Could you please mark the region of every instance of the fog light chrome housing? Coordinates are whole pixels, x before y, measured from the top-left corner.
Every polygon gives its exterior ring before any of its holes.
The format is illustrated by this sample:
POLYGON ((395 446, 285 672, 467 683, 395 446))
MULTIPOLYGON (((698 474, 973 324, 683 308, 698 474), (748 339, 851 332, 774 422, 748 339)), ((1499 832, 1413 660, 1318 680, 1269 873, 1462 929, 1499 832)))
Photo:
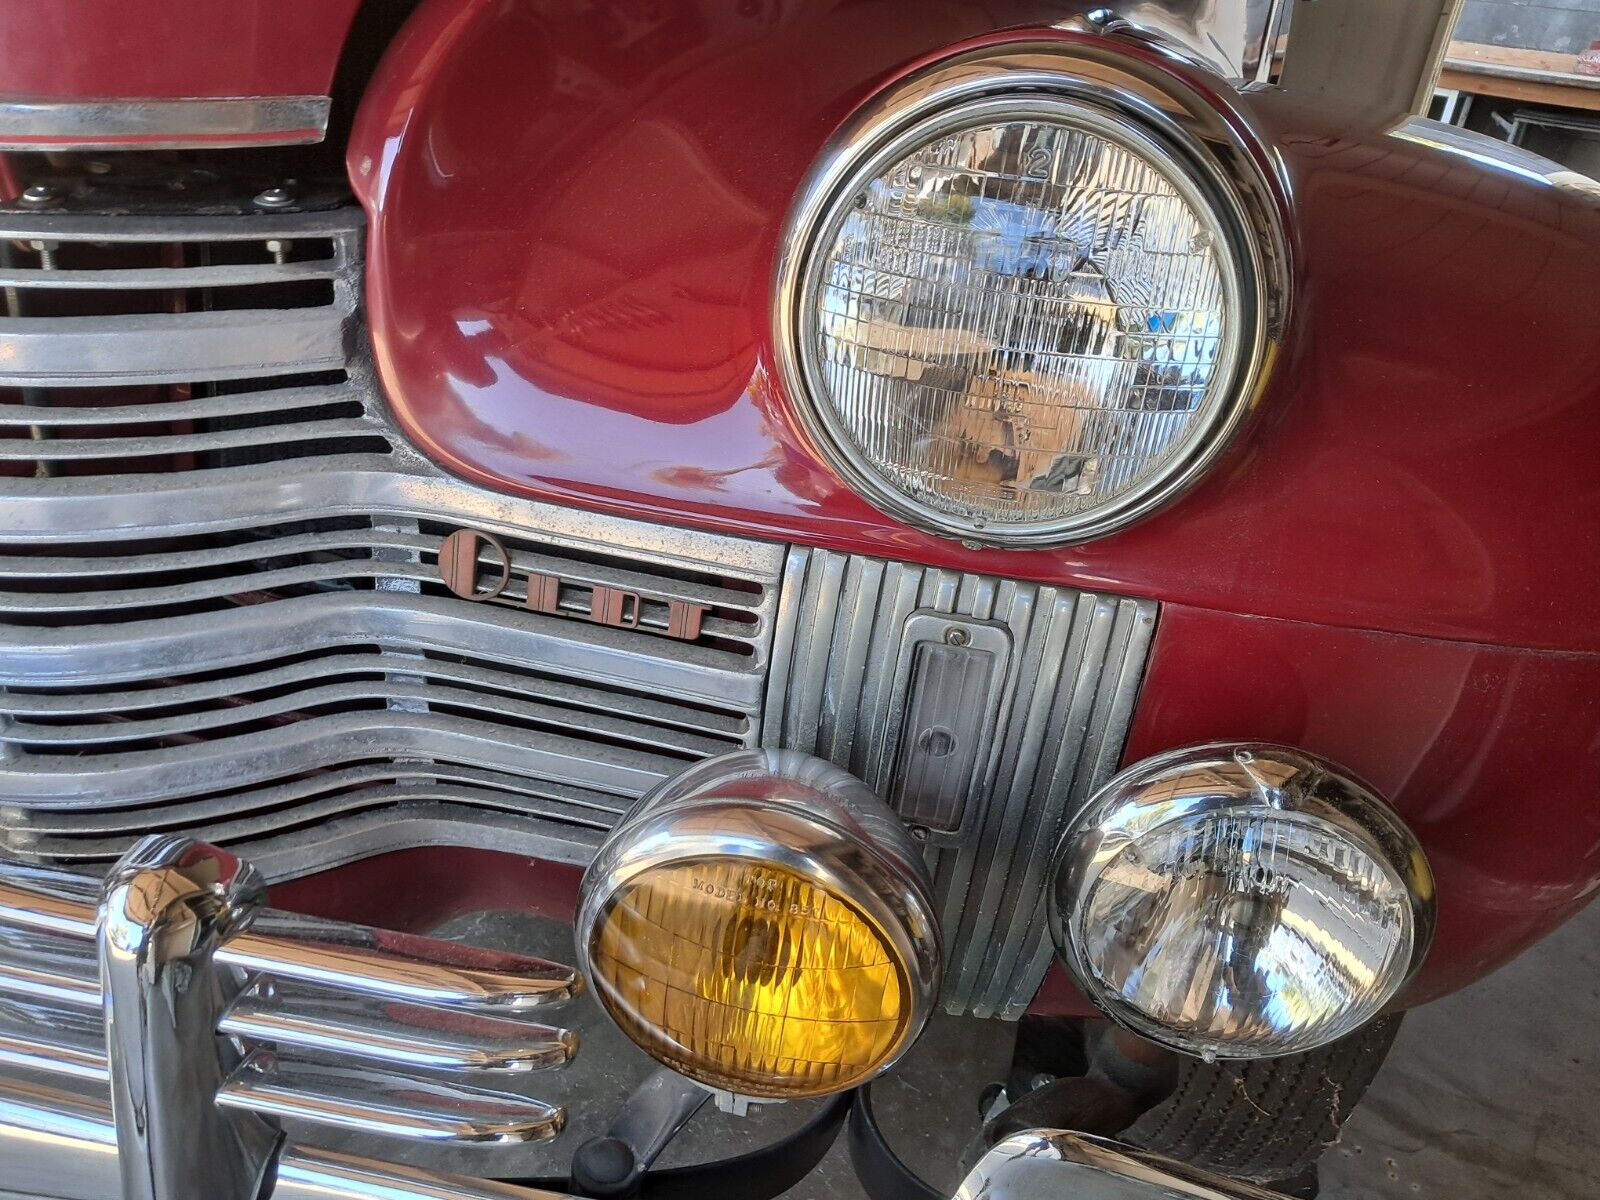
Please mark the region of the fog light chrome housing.
POLYGON ((752 1096, 779 1098, 816 1096, 848 1089, 882 1072, 908 1048, 926 1022, 939 989, 941 941, 924 866, 915 845, 893 813, 858 779, 830 763, 793 751, 740 751, 701 763, 648 794, 609 838, 584 877, 577 921, 577 952, 602 1006, 627 1035, 657 1060, 708 1086, 752 1096))
POLYGON ((1137 763, 1109 781, 1067 832, 1056 859, 1049 896, 1051 926, 1060 956, 1087 997, 1120 1024, 1174 1049, 1208 1058, 1260 1058, 1305 1051, 1350 1033, 1381 1012, 1415 972, 1431 942, 1435 891, 1429 866, 1414 836, 1378 794, 1337 767, 1307 753, 1268 744, 1222 743, 1176 750, 1137 763))

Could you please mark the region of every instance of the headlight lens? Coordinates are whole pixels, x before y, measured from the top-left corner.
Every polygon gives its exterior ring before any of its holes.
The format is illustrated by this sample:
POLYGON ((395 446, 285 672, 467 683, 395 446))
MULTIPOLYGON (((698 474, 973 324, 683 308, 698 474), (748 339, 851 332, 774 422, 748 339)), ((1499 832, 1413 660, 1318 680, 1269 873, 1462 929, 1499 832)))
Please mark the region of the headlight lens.
POLYGON ((787 382, 817 446, 869 501, 925 529, 969 540, 1022 546, 1088 539, 1120 528, 1178 494, 1218 452, 1250 403, 1266 355, 1265 272, 1283 265, 1274 217, 1259 176, 1240 181, 1237 153, 1226 167, 1184 125, 1190 101, 1151 90, 1142 107, 1081 84, 1072 52, 1062 50, 1058 78, 1009 62, 991 78, 963 60, 910 80, 850 126, 802 193, 779 275, 778 346, 787 382))
POLYGON ((1052 923, 1061 953, 1088 997, 1114 1018, 1153 1039, 1207 1057, 1252 1058, 1304 1051, 1346 1035, 1378 1014, 1418 966, 1431 936, 1434 891, 1426 860, 1412 835, 1377 795, 1327 763, 1282 747, 1228 744, 1174 752, 1137 764, 1111 781, 1069 831, 1059 858, 1052 893, 1052 923))
POLYGON ((860 782, 833 765, 796 753, 751 751, 722 757, 692 769, 648 797, 610 839, 586 875, 579 917, 579 949, 599 1000, 626 1034, 658 1060, 710 1086, 755 1096, 794 1097, 825 1094, 857 1085, 891 1064, 919 1033, 937 990, 939 951, 937 930, 922 868, 913 845, 887 808, 860 782))

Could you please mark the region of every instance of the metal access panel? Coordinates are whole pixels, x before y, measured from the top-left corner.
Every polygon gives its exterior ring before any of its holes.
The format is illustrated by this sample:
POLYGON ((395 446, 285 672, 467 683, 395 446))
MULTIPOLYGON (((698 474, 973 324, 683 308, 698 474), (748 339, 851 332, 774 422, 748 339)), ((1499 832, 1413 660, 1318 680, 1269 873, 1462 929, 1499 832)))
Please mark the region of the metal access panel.
POLYGON ((951 1012, 1015 1018, 1032 1000, 1053 952, 1044 923, 1044 888, 1049 862, 1068 820, 1119 764, 1158 612, 1154 602, 817 550, 791 548, 780 593, 763 727, 763 744, 813 752, 851 770, 898 807, 924 839, 946 945, 945 1008, 951 1012), (945 775, 916 756, 943 746, 940 730, 950 737, 950 759, 965 739, 974 751, 969 773, 964 755, 945 775), (940 654, 939 646, 988 651, 992 659, 940 654), (958 794, 965 803, 956 829, 950 812, 958 794), (967 714, 956 711, 982 694, 967 714))

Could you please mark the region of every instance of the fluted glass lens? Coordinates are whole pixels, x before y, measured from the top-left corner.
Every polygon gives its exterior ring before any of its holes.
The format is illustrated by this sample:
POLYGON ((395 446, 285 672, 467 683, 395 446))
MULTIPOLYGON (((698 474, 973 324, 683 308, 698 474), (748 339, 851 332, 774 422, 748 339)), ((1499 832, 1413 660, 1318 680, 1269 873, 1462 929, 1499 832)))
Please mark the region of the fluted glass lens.
POLYGON ((1093 979, 1130 1008, 1196 1050, 1244 1057, 1286 1053, 1340 1037, 1373 1017, 1391 999, 1410 964, 1415 933, 1406 887, 1384 860, 1322 822, 1300 814, 1231 811, 1193 815, 1101 851, 1106 857, 1081 907, 1076 933, 1093 979))
POLYGON ((731 858, 710 858, 650 870, 620 889, 599 922, 590 955, 596 993, 624 1031, 656 1059, 703 1083, 745 1094, 782 1097, 817 1095, 843 1090, 868 1077, 901 1047, 913 1012, 907 974, 889 940, 854 904, 779 866, 731 858))
POLYGON ((824 244, 812 349, 838 433, 891 487, 961 523, 996 527, 1070 520, 1111 503, 1165 472, 1180 451, 1200 436, 1219 397, 1219 362, 1236 318, 1228 304, 1222 236, 1214 215, 1191 204, 1164 167, 1098 131, 1062 120, 1016 120, 948 132, 895 163, 856 194, 824 244))

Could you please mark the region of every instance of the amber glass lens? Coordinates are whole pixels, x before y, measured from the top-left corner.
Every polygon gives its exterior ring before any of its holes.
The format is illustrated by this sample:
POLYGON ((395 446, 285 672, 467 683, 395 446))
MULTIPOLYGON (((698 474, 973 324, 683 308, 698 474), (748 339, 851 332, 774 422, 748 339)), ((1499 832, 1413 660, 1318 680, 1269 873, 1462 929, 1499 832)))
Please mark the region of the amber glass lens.
POLYGON ((595 991, 622 1029, 654 1057, 702 1083, 750 1095, 786 1097, 826 1094, 847 1088, 866 1078, 898 1051, 907 1032, 912 1006, 907 974, 892 944, 860 909, 802 876, 773 864, 709 857, 650 870, 619 888, 594 932, 590 958, 595 991))

